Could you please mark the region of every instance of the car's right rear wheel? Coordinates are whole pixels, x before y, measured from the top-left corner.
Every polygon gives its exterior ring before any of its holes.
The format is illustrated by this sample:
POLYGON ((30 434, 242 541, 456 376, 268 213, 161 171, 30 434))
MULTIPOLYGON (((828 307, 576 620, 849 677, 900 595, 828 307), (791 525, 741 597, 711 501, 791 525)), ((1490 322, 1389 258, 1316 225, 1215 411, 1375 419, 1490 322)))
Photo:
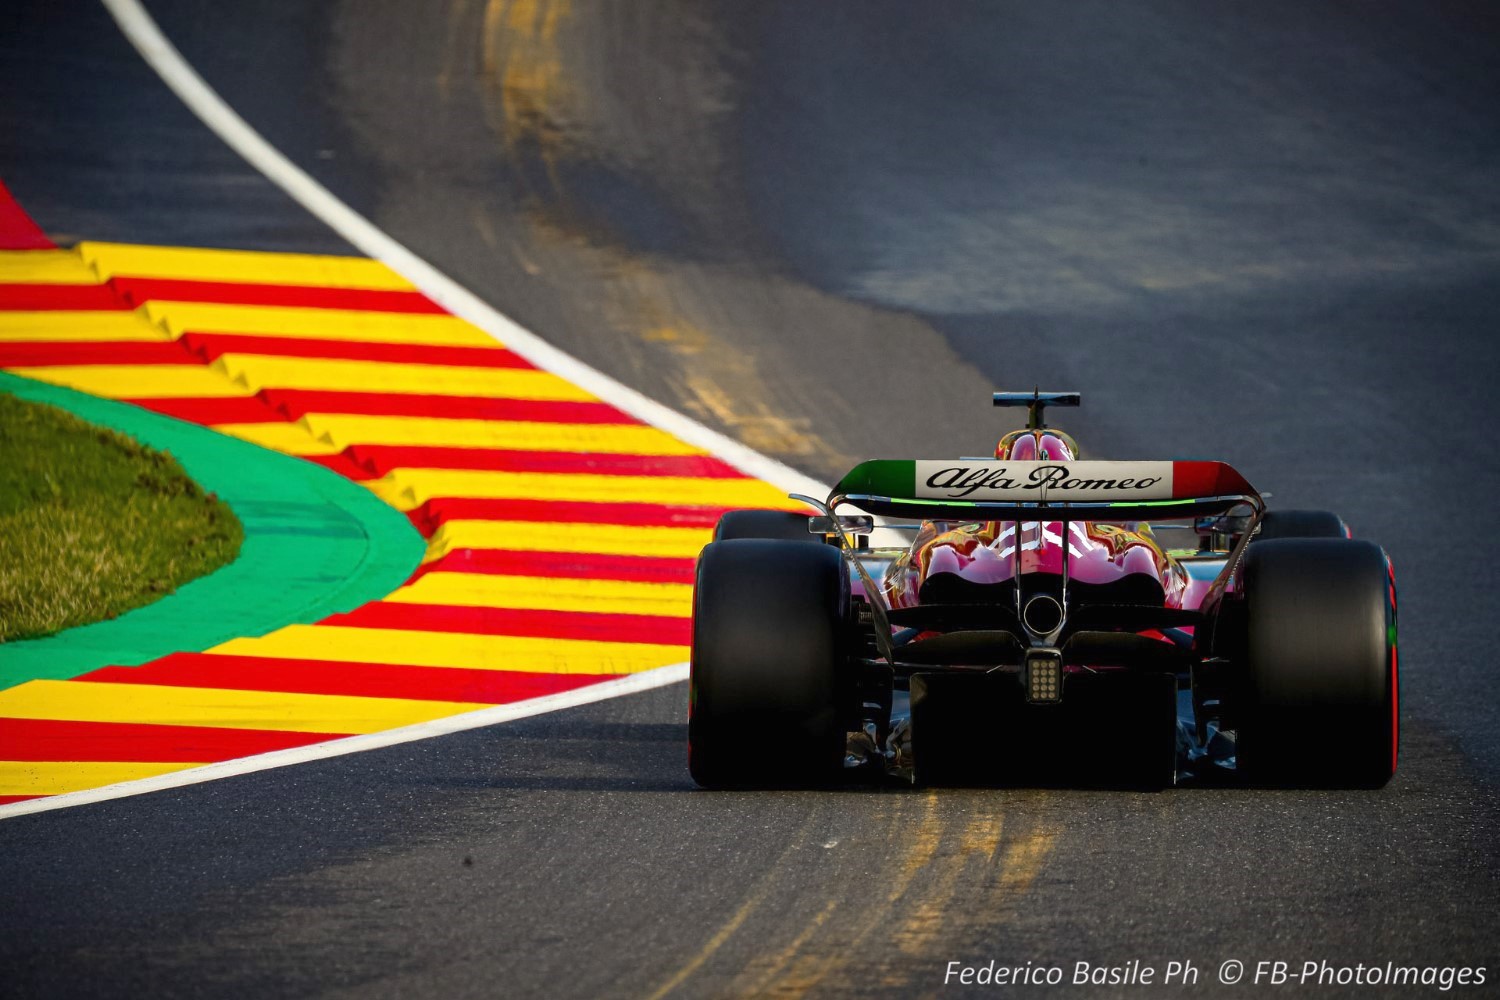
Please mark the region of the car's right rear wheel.
POLYGON ((1237 764, 1248 779, 1257 784, 1338 787, 1380 787, 1394 774, 1399 740, 1394 576, 1383 550, 1371 543, 1340 538, 1293 538, 1262 541, 1247 549, 1243 574, 1245 609, 1241 682, 1237 707, 1237 764))
POLYGON ((842 557, 834 547, 773 539, 738 539, 711 543, 700 555, 695 593, 689 717, 689 767, 694 781, 705 787, 785 787, 827 783, 841 774, 853 697, 849 666, 849 584, 842 557))

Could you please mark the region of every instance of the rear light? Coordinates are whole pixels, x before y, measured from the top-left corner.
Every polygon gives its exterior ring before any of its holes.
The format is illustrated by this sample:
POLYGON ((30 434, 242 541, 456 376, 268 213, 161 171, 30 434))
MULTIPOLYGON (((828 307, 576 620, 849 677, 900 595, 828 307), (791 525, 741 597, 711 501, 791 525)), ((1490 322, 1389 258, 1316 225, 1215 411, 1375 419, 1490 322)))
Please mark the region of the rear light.
POLYGON ((1061 653, 1056 650, 1034 650, 1027 650, 1024 663, 1024 681, 1027 701, 1031 703, 1054 704, 1061 702, 1063 665, 1061 653))

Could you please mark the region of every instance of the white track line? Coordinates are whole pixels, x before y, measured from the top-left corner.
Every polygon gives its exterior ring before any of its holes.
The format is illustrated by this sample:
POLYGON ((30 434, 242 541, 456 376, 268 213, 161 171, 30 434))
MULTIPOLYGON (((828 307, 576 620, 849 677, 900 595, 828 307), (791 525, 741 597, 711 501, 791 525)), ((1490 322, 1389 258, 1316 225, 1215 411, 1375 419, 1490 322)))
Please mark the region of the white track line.
POLYGON ((534 364, 564 378, 626 412, 720 457, 745 473, 793 492, 825 497, 829 487, 647 397, 560 350, 510 319, 405 247, 348 206, 281 153, 243 120, 201 77, 166 38, 138 0, 101 0, 132 44, 179 98, 219 137, 280 188, 364 254, 387 265, 444 308, 481 329, 534 364))
POLYGON ((364 751, 490 726, 641 692, 687 680, 689 664, 679 663, 560 693, 487 708, 414 725, 216 763, 167 774, 0 806, 0 819, 111 800, 364 751))
MULTIPOLYGON (((539 367, 560 376, 631 415, 710 452, 746 473, 791 492, 825 496, 829 487, 639 393, 543 341, 406 248, 349 207, 281 153, 249 125, 198 74, 162 32, 138 0, 101 0, 130 42, 173 92, 220 138, 281 189, 364 254, 387 265, 451 313, 471 323, 539 367)), ((687 664, 676 664, 571 691, 383 732, 233 760, 166 775, 0 806, 0 819, 151 792, 448 734, 631 694, 687 679, 687 664)))

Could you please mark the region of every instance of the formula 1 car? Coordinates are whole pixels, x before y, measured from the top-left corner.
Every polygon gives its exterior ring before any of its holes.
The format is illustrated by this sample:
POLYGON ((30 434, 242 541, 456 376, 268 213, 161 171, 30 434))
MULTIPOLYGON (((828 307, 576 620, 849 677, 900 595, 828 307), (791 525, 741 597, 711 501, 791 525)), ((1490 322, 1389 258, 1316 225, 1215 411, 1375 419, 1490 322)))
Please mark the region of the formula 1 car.
POLYGON ((1029 407, 1028 426, 1003 436, 992 459, 868 461, 849 471, 825 499, 793 495, 812 512, 750 510, 725 513, 699 559, 695 589, 689 724, 689 772, 704 787, 789 787, 891 775, 921 783, 1168 785, 1188 780, 1379 788, 1395 771, 1399 740, 1395 587, 1392 565, 1380 546, 1353 538, 1341 518, 1326 511, 1267 511, 1264 499, 1229 465, 1211 461, 1084 461, 1070 435, 1044 425, 1044 407, 1079 404, 1078 393, 994 393, 995 405, 1029 407))

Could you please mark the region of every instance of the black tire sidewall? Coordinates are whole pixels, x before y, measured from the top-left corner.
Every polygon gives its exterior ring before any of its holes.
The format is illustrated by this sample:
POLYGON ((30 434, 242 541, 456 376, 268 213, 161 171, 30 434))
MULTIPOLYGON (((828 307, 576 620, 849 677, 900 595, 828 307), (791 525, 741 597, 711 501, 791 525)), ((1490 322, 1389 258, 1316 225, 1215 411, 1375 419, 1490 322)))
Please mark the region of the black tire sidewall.
POLYGON ((1242 579, 1246 609, 1243 641, 1237 755, 1241 770, 1256 783, 1366 787, 1383 785, 1392 776, 1395 741, 1394 605, 1389 563, 1381 549, 1371 543, 1340 538, 1269 539, 1247 550, 1242 579))
POLYGON ((825 782, 841 768, 844 752, 848 674, 848 634, 849 582, 841 554, 833 547, 770 539, 738 539, 712 543, 700 555, 695 593, 689 721, 689 758, 694 779, 708 787, 762 784, 781 786, 825 782))

